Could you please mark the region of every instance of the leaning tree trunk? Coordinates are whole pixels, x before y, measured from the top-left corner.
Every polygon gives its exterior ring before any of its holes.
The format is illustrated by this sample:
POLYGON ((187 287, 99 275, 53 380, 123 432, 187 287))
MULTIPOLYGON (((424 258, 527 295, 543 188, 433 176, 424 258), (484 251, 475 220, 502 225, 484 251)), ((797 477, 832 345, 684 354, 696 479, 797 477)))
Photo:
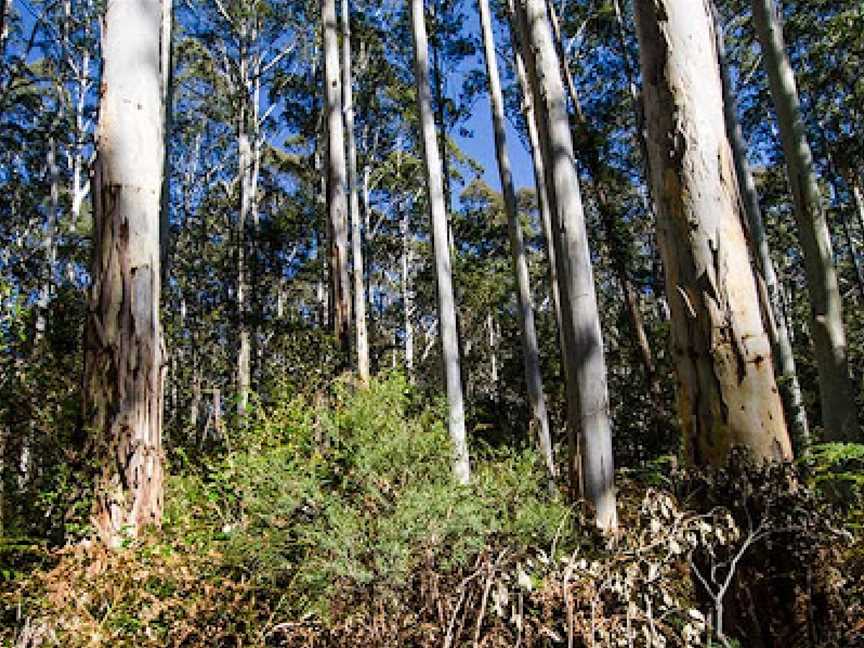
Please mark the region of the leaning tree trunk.
POLYGON ((758 458, 789 460, 792 453, 771 361, 771 349, 761 317, 756 287, 743 231, 731 150, 726 136, 720 75, 710 12, 706 3, 689 0, 637 0, 636 9, 652 186, 658 209, 658 239, 663 259, 672 318, 672 341, 678 379, 679 412, 688 459, 696 465, 722 464, 734 446, 743 446, 758 458))
POLYGON ((806 449, 810 442, 808 421, 800 387, 786 319, 782 304, 782 295, 769 248, 754 178, 747 159, 747 147, 737 115, 737 102, 726 62, 724 38, 719 18, 714 9, 716 39, 721 76, 725 125, 732 150, 736 177, 743 207, 749 228, 748 240, 755 263, 757 275, 757 290, 766 318, 765 324, 772 347, 775 372, 782 376, 781 393, 796 449, 800 453, 806 449))
POLYGON ((86 334, 84 386, 84 422, 90 436, 89 451, 96 467, 93 523, 100 539, 115 546, 126 534, 134 536, 146 525, 161 523, 163 492, 163 456, 161 443, 163 342, 159 316, 160 280, 159 213, 163 166, 163 112, 159 62, 163 4, 160 0, 112 0, 107 3, 103 32, 103 67, 97 158, 94 173, 94 201, 93 254, 86 334))
POLYGON ((794 206, 799 238, 803 252, 805 270, 812 308, 811 327, 819 376, 822 417, 826 441, 851 441, 859 435, 856 407, 849 371, 841 300, 829 232, 797 92, 797 85, 784 45, 780 18, 772 0, 752 0, 753 18, 763 54, 763 58, 776 111, 794 206))
POLYGON ((550 200, 560 289, 567 402, 571 485, 581 482, 582 493, 595 508, 597 526, 612 530, 617 524, 614 485, 614 475, 605 358, 585 221, 564 94, 554 42, 543 0, 525 0, 524 4, 516 3, 517 21, 534 100, 535 113, 547 175, 547 191, 550 200))
POLYGON ((470 478, 469 456, 466 437, 458 336, 450 254, 448 242, 448 227, 440 159, 436 137, 429 80, 428 45, 424 15, 423 0, 409 0, 410 4, 414 44, 418 110, 420 118, 421 134, 426 171, 427 195, 432 225, 433 244, 437 285, 439 326, 449 411, 448 427, 453 448, 453 469, 456 480, 462 484, 467 484, 470 478))
POLYGON ((364 281, 363 245, 360 209, 359 205, 357 171, 357 153, 355 137, 351 59, 350 14, 348 0, 342 0, 341 6, 342 14, 341 18, 343 41, 343 60, 342 64, 345 128, 347 140, 348 180, 353 266, 354 312, 358 377, 363 384, 368 383, 370 374, 369 348, 366 315, 366 294, 364 281))
POLYGON ((505 128, 504 103, 497 62, 491 14, 488 0, 478 0, 482 30, 497 160, 507 216, 513 266, 516 280, 518 316, 522 340, 524 368, 533 421, 536 427, 538 445, 547 467, 550 477, 555 478, 555 466, 540 364, 539 348, 535 326, 529 275, 522 229, 519 220, 516 196, 507 147, 505 128))
POLYGON ((546 244, 547 258, 549 269, 549 278, 550 292, 557 329, 560 337, 562 329, 562 320, 560 304, 560 295, 554 244, 552 233, 552 216, 546 186, 546 173, 543 161, 533 104, 532 94, 520 49, 517 32, 511 21, 511 43, 514 53, 514 62, 522 98, 522 109, 527 131, 535 183, 535 189, 540 220, 546 244))
POLYGON ((327 205, 331 238, 331 285, 333 305, 333 330, 346 362, 350 358, 351 340, 351 301, 348 266, 349 262, 348 239, 348 209, 346 193, 347 173, 346 167, 342 96, 335 0, 321 0, 321 8, 324 49, 325 105, 328 141, 327 174, 327 205))

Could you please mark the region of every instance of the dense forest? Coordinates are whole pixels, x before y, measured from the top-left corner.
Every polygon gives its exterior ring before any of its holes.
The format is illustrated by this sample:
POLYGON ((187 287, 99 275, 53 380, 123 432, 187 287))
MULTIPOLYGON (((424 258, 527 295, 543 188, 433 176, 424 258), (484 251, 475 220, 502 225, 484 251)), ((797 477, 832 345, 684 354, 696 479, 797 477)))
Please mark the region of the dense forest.
POLYGON ((0 0, 0 646, 653 646, 864 646, 864 189, 864 3, 849 0, 0 0))

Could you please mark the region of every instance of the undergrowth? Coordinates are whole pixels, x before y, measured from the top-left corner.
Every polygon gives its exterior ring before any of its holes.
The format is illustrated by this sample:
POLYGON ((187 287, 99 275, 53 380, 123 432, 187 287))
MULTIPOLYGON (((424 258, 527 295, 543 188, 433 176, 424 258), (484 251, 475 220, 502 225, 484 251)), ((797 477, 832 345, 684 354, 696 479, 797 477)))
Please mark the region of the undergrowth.
MULTIPOLYGON (((342 382, 326 392, 283 395, 272 409, 252 411, 244 424, 224 439, 227 450, 220 458, 175 467, 167 486, 164 528, 116 552, 82 543, 56 551, 28 544, 5 549, 19 567, 3 574, 0 645, 17 646, 354 646, 511 646, 515 645, 678 646, 709 645, 717 610, 690 578, 695 561, 733 556, 748 536, 738 510, 713 503, 703 510, 685 510, 667 473, 618 478, 621 532, 615 540, 599 535, 577 509, 550 495, 541 462, 527 442, 522 449, 473 448, 472 485, 455 486, 451 477, 449 448, 441 406, 421 407, 407 382, 396 374, 361 390, 342 382)), ((838 642, 851 638, 861 599, 851 598, 838 642)), ((810 474, 829 484, 817 460, 810 474)), ((812 528, 814 548, 828 540, 812 528)))

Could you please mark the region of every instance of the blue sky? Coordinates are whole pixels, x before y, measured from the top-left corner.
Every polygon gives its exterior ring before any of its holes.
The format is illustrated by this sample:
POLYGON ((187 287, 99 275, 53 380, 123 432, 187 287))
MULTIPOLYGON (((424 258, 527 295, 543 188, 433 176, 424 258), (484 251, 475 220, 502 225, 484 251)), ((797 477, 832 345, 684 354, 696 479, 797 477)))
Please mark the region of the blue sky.
MULTIPOLYGON (((494 146, 490 107, 488 94, 479 97, 472 108, 472 116, 464 126, 474 134, 471 138, 461 137, 457 134, 453 135, 455 140, 463 151, 482 165, 485 170, 484 179, 492 187, 500 192, 500 184, 494 146)), ((514 180, 517 190, 521 188, 534 188, 532 160, 511 124, 507 121, 507 138, 508 148, 514 180)), ((465 31, 479 36, 481 32, 478 13, 474 4, 470 2, 465 4, 467 19, 465 25, 465 31)), ((473 60, 467 60, 460 73, 472 68, 480 68, 485 72, 485 62, 480 49, 473 60)), ((458 95, 462 81, 462 74, 456 72, 449 81, 448 91, 452 97, 458 95)), ((500 50, 510 51, 509 44, 496 43, 500 50)), ((499 68, 503 73, 506 63, 499 58, 499 68)))

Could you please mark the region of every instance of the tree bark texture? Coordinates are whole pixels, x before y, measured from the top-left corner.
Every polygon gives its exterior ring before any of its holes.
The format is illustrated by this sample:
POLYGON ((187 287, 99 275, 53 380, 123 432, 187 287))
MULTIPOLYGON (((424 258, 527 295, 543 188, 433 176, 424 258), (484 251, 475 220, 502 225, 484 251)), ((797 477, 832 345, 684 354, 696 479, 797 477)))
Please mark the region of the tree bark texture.
POLYGON ((321 7, 324 50, 325 104, 328 141, 327 158, 327 205, 331 238, 331 265, 330 269, 333 306, 333 329, 337 342, 342 350, 346 361, 350 358, 351 340, 351 299, 349 278, 348 219, 348 206, 346 193, 347 177, 339 48, 335 0, 321 0, 321 7))
POLYGON ((636 0, 636 21, 640 47, 651 182, 658 209, 658 238, 665 270, 672 320, 672 344, 678 379, 679 414, 688 458, 695 465, 722 465, 733 447, 742 446, 759 459, 789 460, 792 452, 772 365, 770 344, 761 317, 755 284, 743 230, 731 150, 726 135, 721 84, 711 13, 706 0, 636 0))
POLYGON ((580 483, 583 496, 594 506, 598 528, 611 529, 617 525, 614 485, 614 475, 605 358, 584 214, 560 69, 544 0, 526 0, 516 3, 516 16, 535 106, 535 114, 547 176, 547 191, 550 201, 561 301, 565 374, 566 379, 571 486, 580 483))
MULTIPOLYGON (((555 468, 547 408, 543 387, 539 350, 531 295, 530 280, 522 229, 519 219, 516 197, 506 139, 503 92, 502 93, 493 33, 491 13, 488 0, 478 0, 486 64, 497 161, 507 217, 513 267, 516 283, 518 320, 522 339, 523 361, 529 400, 539 448, 551 477, 555 477, 555 468)), ((490 331, 490 336, 494 336, 494 331, 490 331)))
POLYGON ((764 323, 771 343, 775 372, 781 376, 780 390, 795 447, 799 453, 810 444, 809 428, 786 319, 782 304, 782 294, 770 252, 756 186, 747 157, 747 147, 737 115, 737 102, 726 62, 724 38, 720 21, 715 8, 714 12, 718 57, 720 66, 724 113, 727 135, 731 145, 736 176, 742 205, 749 231, 748 241, 755 264, 757 276, 757 289, 765 319, 764 323))
POLYGON ((430 89, 428 43, 425 24, 423 0, 409 0, 410 4, 415 56, 415 71, 417 90, 417 99, 427 183, 427 196, 431 219, 437 288, 440 336, 449 411, 448 429, 453 447, 453 471, 458 483, 467 484, 470 478, 469 456, 466 435, 458 336, 447 221, 441 165, 432 110, 432 99, 430 89))
POLYGON ((370 375, 369 348, 366 315, 366 296, 364 276, 362 223, 358 196, 357 151, 355 137, 353 94, 350 20, 350 12, 348 0, 341 1, 342 46, 343 55, 342 64, 343 87, 347 158, 348 181, 353 271, 354 309, 357 366, 358 376, 362 383, 368 383, 370 375))
POLYGON ((163 341, 159 317, 160 282, 159 211, 164 157, 163 116, 160 70, 160 50, 163 4, 160 0, 109 0, 104 18, 103 49, 104 65, 94 181, 94 214, 93 251, 86 332, 84 388, 84 418, 90 441, 90 453, 97 467, 92 520, 97 533, 104 542, 115 545, 126 535, 136 536, 143 526, 161 522, 163 497, 163 455, 161 442, 163 341))
POLYGON ((819 377, 822 419, 826 441, 851 441, 859 436, 855 399, 849 372, 842 306, 829 232, 797 92, 795 77, 785 50, 781 21, 773 0, 752 0, 753 19, 762 51, 786 160, 787 174, 792 194, 799 239, 802 247, 805 270, 812 309, 811 329, 819 377))

